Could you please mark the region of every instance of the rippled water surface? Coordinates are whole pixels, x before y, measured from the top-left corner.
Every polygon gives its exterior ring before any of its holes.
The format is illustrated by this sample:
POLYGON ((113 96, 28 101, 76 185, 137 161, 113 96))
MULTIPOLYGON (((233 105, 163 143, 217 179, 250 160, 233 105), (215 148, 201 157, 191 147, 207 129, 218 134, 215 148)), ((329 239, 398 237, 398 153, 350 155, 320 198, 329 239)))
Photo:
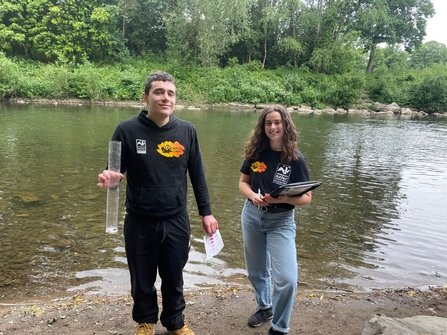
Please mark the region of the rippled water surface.
MULTIPOLYGON (((445 245, 447 238, 447 121, 432 119, 412 120, 367 118, 355 116, 303 115, 293 114, 300 136, 299 147, 308 160, 312 179, 321 179, 324 185, 314 191, 312 205, 296 210, 300 287, 376 288, 411 286, 441 285, 447 282, 447 256, 445 245)), ((0 252, 0 301, 62 294, 82 289, 117 294, 128 292, 129 282, 125 258, 121 217, 118 235, 105 234, 106 191, 96 186, 97 175, 106 165, 108 142, 117 122, 138 114, 137 108, 24 105, 1 104, 0 109, 0 252)), ((188 200, 192 229, 192 249, 185 273, 186 286, 191 287, 226 282, 247 283, 244 267, 240 218, 243 199, 237 189, 244 142, 259 116, 254 112, 217 110, 199 111, 178 110, 176 114, 196 125, 203 152, 214 214, 219 221, 225 247, 219 255, 207 262, 204 254, 203 231, 191 191, 188 200)), ((120 196, 124 201, 124 184, 120 196)))

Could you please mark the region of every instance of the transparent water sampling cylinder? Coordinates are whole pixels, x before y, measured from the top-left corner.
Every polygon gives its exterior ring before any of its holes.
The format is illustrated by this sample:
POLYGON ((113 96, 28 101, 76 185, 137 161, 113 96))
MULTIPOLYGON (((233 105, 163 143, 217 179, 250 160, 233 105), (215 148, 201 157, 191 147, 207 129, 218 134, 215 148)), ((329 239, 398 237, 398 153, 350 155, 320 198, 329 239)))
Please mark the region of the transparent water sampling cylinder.
MULTIPOLYGON (((106 219, 106 233, 117 233, 118 229, 119 205, 119 190, 120 178, 112 177, 109 180, 107 190, 107 196, 106 219)), ((120 172, 121 160, 121 141, 109 141, 108 156, 108 170, 115 172, 120 172)))

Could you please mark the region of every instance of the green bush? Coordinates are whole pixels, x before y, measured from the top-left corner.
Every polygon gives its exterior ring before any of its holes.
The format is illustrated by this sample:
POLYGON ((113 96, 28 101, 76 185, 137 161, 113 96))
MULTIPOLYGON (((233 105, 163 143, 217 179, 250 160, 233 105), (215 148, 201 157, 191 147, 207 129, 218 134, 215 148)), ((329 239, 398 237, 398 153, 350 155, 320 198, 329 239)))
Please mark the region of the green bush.
POLYGON ((0 98, 2 99, 14 97, 17 95, 17 85, 19 81, 21 74, 21 70, 18 65, 9 59, 5 57, 4 53, 0 53, 0 98))
POLYGON ((282 90, 280 90, 276 92, 276 97, 275 102, 280 103, 286 106, 290 106, 294 105, 296 106, 301 105, 301 98, 299 94, 296 94, 288 91, 282 90))
POLYGON ((388 104, 396 101, 396 93, 398 90, 395 77, 384 64, 378 68, 373 71, 372 75, 367 78, 366 86, 370 96, 374 101, 379 101, 388 104))
POLYGON ((348 108, 354 103, 361 97, 361 92, 364 85, 364 81, 362 76, 357 75, 353 75, 345 74, 343 75, 337 75, 333 76, 324 91, 324 97, 323 99, 325 103, 334 107, 334 108, 339 107, 348 108))
POLYGON ((72 80, 70 84, 70 89, 71 93, 74 97, 84 99, 97 100, 101 97, 102 89, 102 77, 100 72, 93 64, 89 62, 85 62, 84 64, 79 65, 79 67, 75 69, 73 75, 72 80))
POLYGON ((288 91, 292 92, 293 93, 298 93, 302 91, 305 87, 306 85, 304 79, 303 81, 303 77, 296 73, 292 73, 284 76, 283 81, 284 88, 288 91))
POLYGON ((268 97, 265 91, 261 87, 254 85, 250 82, 244 81, 239 88, 240 92, 241 100, 241 102, 246 103, 255 104, 269 102, 268 97))
POLYGON ((301 93, 300 95, 303 103, 312 107, 317 107, 320 103, 320 94, 315 88, 311 87, 306 87, 301 93))
POLYGON ((358 71, 336 75, 315 74, 306 67, 294 68, 282 67, 275 70, 262 69, 261 61, 255 61, 242 65, 237 64, 236 59, 231 59, 227 68, 188 66, 175 61, 167 63, 162 59, 153 56, 133 58, 127 57, 117 64, 102 64, 86 62, 82 64, 74 64, 67 61, 48 64, 19 59, 10 59, 0 52, 0 99, 17 98, 78 98, 94 100, 140 100, 148 74, 156 70, 167 71, 175 77, 178 91, 177 98, 178 103, 199 105, 205 103, 221 103, 236 102, 252 104, 265 103, 280 103, 287 106, 305 104, 317 108, 327 105, 334 107, 348 107, 358 100, 362 91, 374 101, 385 103, 395 102, 402 106, 419 108, 429 112, 447 110, 447 72, 446 65, 439 65, 421 70, 415 69, 407 69, 402 65, 388 67, 383 61, 370 76, 358 71))
POLYGON ((410 90, 410 103, 417 108, 430 113, 433 112, 443 112, 447 111, 447 65, 436 65, 431 68, 425 69, 422 78, 419 82, 413 84, 412 88, 410 90))
POLYGON ((114 79, 110 81, 115 83, 115 89, 110 96, 111 98, 119 100, 136 100, 140 99, 144 90, 144 83, 147 76, 143 76, 138 74, 134 69, 128 69, 122 72, 113 72, 114 79))
POLYGON ((233 67, 239 64, 238 58, 237 57, 233 57, 229 59, 228 60, 228 65, 229 67, 233 67))
POLYGON ((45 85, 39 77, 33 76, 21 76, 17 84, 17 92, 21 97, 30 99, 41 98, 46 96, 45 91, 45 85))
POLYGON ((244 65, 248 70, 249 71, 258 71, 262 69, 262 63, 258 60, 254 60, 249 63, 244 65))
POLYGON ((67 66, 63 65, 59 66, 51 65, 45 65, 40 69, 38 77, 42 85, 41 97, 46 98, 52 98, 59 99, 68 98, 70 95, 70 82, 72 77, 72 73, 67 66))
POLYGON ((240 90, 228 84, 220 84, 211 88, 208 95, 209 99, 209 102, 213 103, 217 103, 240 102, 241 100, 240 90))

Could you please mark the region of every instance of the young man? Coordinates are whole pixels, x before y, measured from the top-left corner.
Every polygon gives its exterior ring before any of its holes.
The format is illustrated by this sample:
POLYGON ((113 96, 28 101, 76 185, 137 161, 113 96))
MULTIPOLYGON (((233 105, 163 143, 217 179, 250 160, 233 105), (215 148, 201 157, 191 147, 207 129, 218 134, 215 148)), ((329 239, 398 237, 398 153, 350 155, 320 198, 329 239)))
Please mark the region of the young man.
MULTIPOLYGON (((124 225, 125 246, 131 281, 131 293, 134 300, 132 318, 139 324, 135 335, 153 335, 159 312, 155 285, 157 270, 161 279, 162 307, 160 321, 170 335, 194 335, 184 317, 185 302, 183 294, 183 269, 187 261, 190 247, 190 225, 186 207, 187 183, 187 171, 191 181, 203 227, 207 234, 213 234, 218 228, 218 223, 211 213, 209 194, 205 177, 203 161, 195 128, 188 122, 178 119, 173 113, 176 100, 176 88, 174 79, 170 74, 163 72, 154 72, 147 78, 143 98, 147 106, 147 111, 143 110, 138 116, 119 123, 111 139, 122 142, 121 172, 126 174, 127 179, 126 200, 126 215, 124 225)), ((107 188, 110 177, 124 177, 120 174, 105 170, 98 176, 98 186, 107 188)))

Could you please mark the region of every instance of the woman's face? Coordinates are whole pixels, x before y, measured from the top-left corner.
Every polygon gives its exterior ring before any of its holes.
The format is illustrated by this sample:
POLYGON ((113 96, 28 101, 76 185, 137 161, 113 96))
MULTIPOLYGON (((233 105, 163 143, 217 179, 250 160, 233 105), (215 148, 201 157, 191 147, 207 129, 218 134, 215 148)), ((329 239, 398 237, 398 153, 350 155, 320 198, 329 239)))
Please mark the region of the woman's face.
POLYGON ((276 111, 271 111, 273 112, 268 113, 265 118, 264 127, 265 132, 268 138, 272 141, 282 140, 282 138, 284 134, 283 121, 280 113, 276 111))

